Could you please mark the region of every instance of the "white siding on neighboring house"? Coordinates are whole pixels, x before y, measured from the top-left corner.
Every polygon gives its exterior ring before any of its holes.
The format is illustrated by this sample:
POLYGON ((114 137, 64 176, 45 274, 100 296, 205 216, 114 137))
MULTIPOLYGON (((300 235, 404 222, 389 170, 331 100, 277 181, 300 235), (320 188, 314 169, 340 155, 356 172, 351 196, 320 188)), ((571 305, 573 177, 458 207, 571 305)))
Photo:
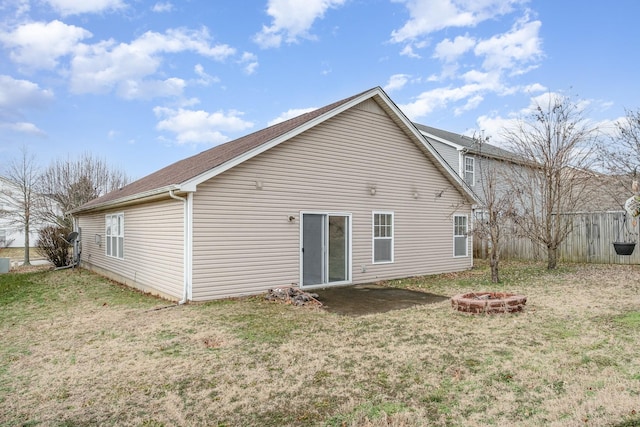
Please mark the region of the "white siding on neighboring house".
POLYGON ((504 197, 510 190, 510 176, 519 173, 522 167, 511 163, 491 158, 475 156, 475 179, 476 183, 474 190, 479 198, 484 202, 485 196, 484 192, 488 190, 488 184, 486 180, 494 175, 496 193, 499 198, 504 197))
POLYGON ((429 142, 456 173, 459 173, 460 166, 459 165, 459 151, 455 147, 441 142, 431 137, 427 137, 429 142))
MULTIPOLYGON (((25 246, 25 234, 23 230, 16 229, 16 228, 0 220, 0 248, 4 247, 21 248, 25 246)), ((38 235, 38 231, 33 231, 29 233, 30 245, 31 247, 35 247, 37 245, 38 235)))
POLYGON ((386 279, 463 270, 472 266, 472 256, 454 258, 452 223, 454 214, 470 215, 470 206, 456 188, 441 174, 427 157, 373 100, 346 111, 198 186, 193 201, 193 300, 202 300, 262 292, 274 287, 298 284, 300 280, 300 212, 333 212, 352 214, 352 283, 363 283, 386 279), (374 211, 394 212, 394 263, 372 264, 372 215, 374 211))
POLYGON ((180 299, 183 295, 183 253, 184 239, 183 203, 173 199, 79 216, 78 225, 81 231, 81 260, 85 266, 123 283, 151 293, 172 299, 180 299), (124 221, 124 230, 123 255, 122 259, 106 255, 105 216, 109 215, 123 213, 124 221))
MULTIPOLYGON (((11 212, 16 210, 15 203, 11 199, 20 198, 19 189, 14 186, 10 181, 0 177, 0 248, 7 247, 20 248, 25 246, 25 236, 24 229, 21 229, 20 226, 10 221, 11 212)), ((35 247, 37 244, 39 230, 43 225, 34 220, 30 226, 29 243, 31 247, 35 247)))

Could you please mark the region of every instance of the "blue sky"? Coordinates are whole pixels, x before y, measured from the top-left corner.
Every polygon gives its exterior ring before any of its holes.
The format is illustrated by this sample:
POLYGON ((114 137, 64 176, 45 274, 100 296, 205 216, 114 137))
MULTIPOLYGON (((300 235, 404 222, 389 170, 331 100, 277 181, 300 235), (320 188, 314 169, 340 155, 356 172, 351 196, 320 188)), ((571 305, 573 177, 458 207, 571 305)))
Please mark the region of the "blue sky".
POLYGON ((380 85, 411 120, 462 134, 481 130, 496 141, 498 130, 529 106, 532 99, 555 91, 577 96, 587 104, 588 118, 606 129, 628 109, 640 109, 640 94, 638 54, 640 2, 632 0, 601 1, 553 0, 225 0, 4 0, 0 5, 0 159, 18 158, 24 145, 44 167, 52 160, 89 152, 137 179, 180 159, 257 130, 281 120, 380 85))

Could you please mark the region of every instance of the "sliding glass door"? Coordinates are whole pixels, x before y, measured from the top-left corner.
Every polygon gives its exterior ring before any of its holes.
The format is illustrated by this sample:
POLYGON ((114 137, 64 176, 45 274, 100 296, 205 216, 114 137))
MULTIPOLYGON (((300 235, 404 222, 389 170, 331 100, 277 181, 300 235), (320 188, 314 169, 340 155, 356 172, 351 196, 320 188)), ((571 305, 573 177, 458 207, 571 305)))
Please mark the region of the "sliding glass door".
POLYGON ((327 284, 343 284, 350 282, 350 256, 351 252, 350 233, 351 216, 348 214, 302 213, 301 263, 302 271, 302 286, 314 286, 327 284))

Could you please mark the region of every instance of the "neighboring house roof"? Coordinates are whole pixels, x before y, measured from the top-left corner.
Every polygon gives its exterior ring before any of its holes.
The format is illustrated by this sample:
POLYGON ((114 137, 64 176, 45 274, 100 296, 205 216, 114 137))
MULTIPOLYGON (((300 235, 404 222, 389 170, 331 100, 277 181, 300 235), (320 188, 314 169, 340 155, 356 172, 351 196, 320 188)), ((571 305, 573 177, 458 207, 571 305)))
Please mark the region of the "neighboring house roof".
POLYGON ((471 137, 420 124, 413 123, 428 139, 430 137, 446 144, 454 146, 458 149, 464 149, 469 153, 497 159, 515 162, 522 162, 518 155, 509 151, 485 142, 481 144, 471 137))
POLYGON ((438 169, 471 200, 475 201, 479 199, 442 158, 438 152, 430 145, 379 86, 331 104, 210 149, 172 164, 121 188, 89 202, 71 212, 72 214, 104 209, 165 195, 168 191, 187 192, 195 191, 197 185, 277 145, 370 98, 376 99, 380 105, 392 118, 418 145, 427 156, 431 158, 438 169))

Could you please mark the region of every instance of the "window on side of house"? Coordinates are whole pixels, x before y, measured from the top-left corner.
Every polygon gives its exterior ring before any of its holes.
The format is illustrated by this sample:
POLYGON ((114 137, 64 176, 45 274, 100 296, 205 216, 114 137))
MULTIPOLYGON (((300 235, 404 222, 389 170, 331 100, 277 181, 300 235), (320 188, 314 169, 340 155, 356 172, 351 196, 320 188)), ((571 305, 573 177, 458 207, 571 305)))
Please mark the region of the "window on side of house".
POLYGON ((467 245, 468 233, 468 220, 466 215, 454 215, 454 257, 466 257, 467 255, 468 243, 467 245))
POLYGON ((475 185, 475 158, 471 156, 464 156, 464 179, 467 184, 472 186, 475 185))
POLYGON ((394 260, 394 216, 393 212, 373 212, 373 264, 384 263, 392 263, 394 260))
POLYGON ((122 259, 124 258, 124 213, 118 213, 114 214, 105 215, 106 256, 122 259))

